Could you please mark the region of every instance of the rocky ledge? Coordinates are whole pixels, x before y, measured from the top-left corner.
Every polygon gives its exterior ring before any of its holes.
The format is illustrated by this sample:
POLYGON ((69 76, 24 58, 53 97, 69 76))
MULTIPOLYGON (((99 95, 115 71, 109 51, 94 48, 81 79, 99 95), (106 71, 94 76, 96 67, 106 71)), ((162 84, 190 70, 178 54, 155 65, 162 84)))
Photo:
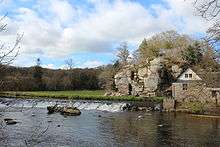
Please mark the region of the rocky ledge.
POLYGON ((48 112, 48 114, 56 113, 59 113, 66 116, 76 116, 81 114, 81 112, 78 108, 74 107, 64 107, 56 105, 52 106, 48 106, 47 108, 48 112))

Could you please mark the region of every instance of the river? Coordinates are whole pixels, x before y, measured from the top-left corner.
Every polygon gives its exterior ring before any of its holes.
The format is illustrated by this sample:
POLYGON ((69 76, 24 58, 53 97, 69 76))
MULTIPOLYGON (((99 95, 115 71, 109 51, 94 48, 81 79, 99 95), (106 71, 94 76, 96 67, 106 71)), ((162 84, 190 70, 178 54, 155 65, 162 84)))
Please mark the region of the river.
POLYGON ((117 146, 126 147, 194 147, 220 147, 220 119, 214 118, 206 118, 196 117, 188 114, 178 113, 142 112, 123 112, 122 109, 126 102, 109 102, 87 101, 75 101, 71 102, 62 100, 32 100, 8 99, 0 98, 0 103, 1 113, 0 118, 13 118, 20 123, 13 125, 3 126, 0 131, 0 146, 15 147, 21 146, 58 147, 69 147, 67 146, 82 147, 113 147, 117 146), (72 116, 64 117, 58 113, 48 115, 45 107, 56 103, 63 105, 72 105, 77 106, 81 109, 82 113, 80 116, 72 116))

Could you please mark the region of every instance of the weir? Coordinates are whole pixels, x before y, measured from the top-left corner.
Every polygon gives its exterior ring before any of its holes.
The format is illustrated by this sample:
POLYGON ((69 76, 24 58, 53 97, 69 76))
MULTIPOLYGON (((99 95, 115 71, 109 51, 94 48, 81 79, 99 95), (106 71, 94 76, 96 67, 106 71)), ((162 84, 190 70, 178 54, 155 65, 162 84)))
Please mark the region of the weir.
POLYGON ((123 111, 123 107, 125 107, 127 103, 125 102, 114 102, 96 101, 80 101, 72 100, 74 101, 66 100, 53 100, 49 99, 43 100, 25 99, 5 98, 0 98, 0 107, 1 109, 5 107, 11 107, 15 108, 18 107, 30 108, 34 107, 39 108, 46 108, 47 106, 51 106, 57 104, 61 106, 72 106, 82 110, 95 110, 113 112, 118 112, 123 111))

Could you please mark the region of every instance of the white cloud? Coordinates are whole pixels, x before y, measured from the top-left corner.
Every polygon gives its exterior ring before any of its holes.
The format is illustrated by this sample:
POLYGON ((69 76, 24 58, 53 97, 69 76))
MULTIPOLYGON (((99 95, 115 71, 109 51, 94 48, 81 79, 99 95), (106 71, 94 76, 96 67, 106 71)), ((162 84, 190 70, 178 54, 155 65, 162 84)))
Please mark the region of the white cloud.
MULTIPOLYGON (((192 34, 198 32, 204 32, 208 27, 210 25, 199 17, 194 15, 193 7, 189 1, 179 0, 163 0, 167 6, 160 4, 151 5, 148 9, 136 2, 132 1, 133 2, 117 0, 113 2, 100 0, 90 0, 94 6, 94 10, 89 13, 78 6, 77 9, 67 0, 51 0, 49 1, 40 1, 36 7, 42 9, 37 10, 28 8, 18 8, 15 15, 10 19, 8 19, 9 25, 9 32, 24 32, 24 37, 21 46, 21 53, 28 54, 44 54, 44 56, 61 57, 69 55, 74 53, 91 51, 92 52, 108 52, 112 51, 112 47, 116 44, 122 41, 126 41, 133 45, 138 44, 144 37, 148 37, 157 32, 173 29, 176 29, 184 33, 192 34), (152 15, 152 12, 157 15, 152 15), (40 10, 44 11, 40 13, 40 10), (46 16, 42 16, 43 13, 46 16)), ((5 38, 8 42, 15 41, 11 38, 13 33, 2 36, 0 34, 0 39, 5 38)), ((94 61, 89 64, 97 64, 99 63, 94 61)))
POLYGON ((90 61, 87 61, 80 66, 82 68, 94 68, 100 66, 104 65, 103 64, 102 62, 94 60, 90 61))
POLYGON ((66 65, 62 65, 58 68, 61 69, 68 69, 68 66, 66 65))
POLYGON ((73 8, 71 4, 66 1, 58 0, 50 0, 50 8, 49 6, 50 11, 54 14, 54 17, 57 17, 61 23, 67 23, 73 21, 73 19, 75 15, 75 13, 76 13, 74 8, 73 8))
POLYGON ((45 64, 41 66, 44 68, 55 69, 55 65, 53 64, 45 64))

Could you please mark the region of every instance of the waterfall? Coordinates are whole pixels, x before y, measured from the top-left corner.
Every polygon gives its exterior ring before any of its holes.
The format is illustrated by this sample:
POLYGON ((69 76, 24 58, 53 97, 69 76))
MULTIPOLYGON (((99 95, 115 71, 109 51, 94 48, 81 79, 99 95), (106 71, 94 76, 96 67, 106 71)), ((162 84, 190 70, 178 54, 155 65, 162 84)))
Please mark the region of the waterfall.
POLYGON ((37 108, 46 108, 47 106, 51 106, 57 104, 61 106, 68 106, 73 105, 71 106, 76 107, 81 110, 94 110, 103 111, 114 112, 118 112, 123 111, 123 109, 126 105, 126 103, 124 102, 115 102, 97 101, 80 101, 72 100, 74 101, 64 100, 51 100, 53 99, 44 100, 24 99, 5 98, 0 98, 0 108, 6 107, 8 106, 16 108, 17 107, 32 108, 30 107, 37 108))

